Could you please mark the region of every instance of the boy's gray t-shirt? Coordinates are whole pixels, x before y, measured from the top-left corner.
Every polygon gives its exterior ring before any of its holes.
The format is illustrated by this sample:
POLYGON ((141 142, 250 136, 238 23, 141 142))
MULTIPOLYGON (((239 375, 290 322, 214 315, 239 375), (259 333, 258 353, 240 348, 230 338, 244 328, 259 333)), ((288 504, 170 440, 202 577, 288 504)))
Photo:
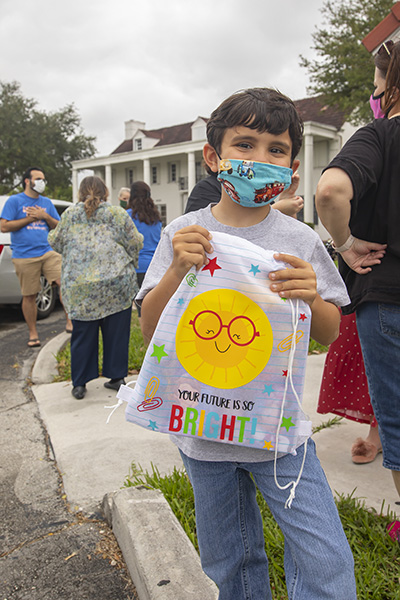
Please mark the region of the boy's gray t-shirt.
MULTIPOLYGON (((142 300, 148 292, 157 285, 170 265, 173 257, 172 238, 177 231, 185 227, 195 224, 199 225, 211 232, 215 231, 225 233, 243 238, 259 246, 263 249, 291 254, 304 260, 312 265, 317 277, 317 291, 322 298, 338 306, 348 305, 349 301, 345 285, 319 236, 307 225, 283 214, 275 209, 271 209, 267 217, 255 226, 237 228, 225 225, 216 220, 212 213, 212 205, 203 209, 186 214, 176 219, 165 228, 136 300, 142 300)), ((255 449, 188 437, 170 435, 172 440, 185 455, 198 460, 246 462, 260 462, 274 459, 274 451, 255 449)))

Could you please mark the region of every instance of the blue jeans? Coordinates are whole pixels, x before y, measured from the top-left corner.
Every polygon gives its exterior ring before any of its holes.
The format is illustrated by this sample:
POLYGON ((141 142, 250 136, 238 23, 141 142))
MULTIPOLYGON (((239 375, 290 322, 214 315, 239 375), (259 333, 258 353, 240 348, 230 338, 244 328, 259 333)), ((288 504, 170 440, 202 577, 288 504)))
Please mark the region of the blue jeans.
MULTIPOLYGON (((309 439, 304 469, 291 509, 283 508, 289 492, 280 490, 274 482, 274 461, 255 463, 211 462, 192 459, 181 453, 183 461, 194 490, 195 500, 197 532, 203 570, 219 586, 219 600, 272 600, 268 571, 268 561, 264 547, 263 524, 256 498, 255 482, 266 501, 285 538, 285 550, 284 559, 288 600, 356 600, 356 592, 353 557, 342 527, 329 485, 315 452, 315 443, 309 439)), ((297 450, 297 456, 287 455, 278 459, 277 467, 278 482, 283 485, 297 477, 303 457, 304 445, 297 450)))
POLYGON ((361 305, 356 312, 357 327, 361 344, 371 401, 379 427, 379 431, 383 452, 383 466, 391 470, 400 471, 400 306, 391 304, 369 302, 361 305))

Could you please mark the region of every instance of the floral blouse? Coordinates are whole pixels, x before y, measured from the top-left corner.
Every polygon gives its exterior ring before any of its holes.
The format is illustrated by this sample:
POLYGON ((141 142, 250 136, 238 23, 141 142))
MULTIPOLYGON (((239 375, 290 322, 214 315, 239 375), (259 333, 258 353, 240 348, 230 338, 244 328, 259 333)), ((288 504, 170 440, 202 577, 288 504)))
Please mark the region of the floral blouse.
POLYGON ((130 306, 138 289, 135 268, 137 267, 139 251, 143 245, 143 237, 137 230, 132 220, 123 208, 103 202, 91 217, 86 216, 83 203, 79 202, 66 210, 56 228, 49 232, 48 240, 53 249, 62 255, 61 291, 64 307, 70 318, 83 321, 97 320, 126 309, 130 306))

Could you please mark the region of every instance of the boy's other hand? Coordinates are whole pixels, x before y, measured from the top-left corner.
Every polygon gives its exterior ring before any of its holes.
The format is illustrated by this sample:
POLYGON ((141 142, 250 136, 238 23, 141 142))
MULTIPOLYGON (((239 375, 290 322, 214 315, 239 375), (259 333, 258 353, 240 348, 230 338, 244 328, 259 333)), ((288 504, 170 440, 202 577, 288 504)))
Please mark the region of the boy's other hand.
POLYGON ((206 253, 212 253, 213 249, 210 240, 212 236, 209 231, 202 227, 197 225, 191 225, 176 232, 172 240, 173 252, 173 259, 171 267, 181 279, 183 278, 193 265, 197 270, 209 262, 206 253))
POLYGON ((284 262, 292 266, 294 268, 287 268, 269 273, 269 279, 273 282, 270 287, 272 291, 278 293, 281 297, 295 299, 301 299, 311 306, 317 295, 317 282, 316 275, 311 265, 305 261, 289 254, 277 253, 273 255, 276 260, 284 262))

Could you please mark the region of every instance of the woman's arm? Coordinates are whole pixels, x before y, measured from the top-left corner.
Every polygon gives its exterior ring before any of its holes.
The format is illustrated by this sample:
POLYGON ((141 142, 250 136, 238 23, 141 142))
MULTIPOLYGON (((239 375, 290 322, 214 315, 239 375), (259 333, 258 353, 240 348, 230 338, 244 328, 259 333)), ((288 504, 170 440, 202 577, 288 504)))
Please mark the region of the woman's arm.
POLYGON ((351 200, 353 196, 353 186, 350 178, 345 171, 339 168, 330 168, 322 174, 316 192, 315 200, 317 211, 321 221, 332 237, 334 244, 349 267, 359 274, 366 274, 371 271, 372 266, 380 263, 385 254, 386 244, 380 244, 352 237, 349 225, 351 210, 351 200), (344 246, 343 250, 339 249, 344 246))
POLYGON ((347 173, 341 169, 337 168, 330 168, 323 173, 319 181, 316 192, 315 199, 316 208, 321 221, 332 237, 336 247, 339 247, 345 243, 350 234, 349 224, 351 212, 351 207, 350 203, 353 196, 353 188, 351 180, 347 173))

